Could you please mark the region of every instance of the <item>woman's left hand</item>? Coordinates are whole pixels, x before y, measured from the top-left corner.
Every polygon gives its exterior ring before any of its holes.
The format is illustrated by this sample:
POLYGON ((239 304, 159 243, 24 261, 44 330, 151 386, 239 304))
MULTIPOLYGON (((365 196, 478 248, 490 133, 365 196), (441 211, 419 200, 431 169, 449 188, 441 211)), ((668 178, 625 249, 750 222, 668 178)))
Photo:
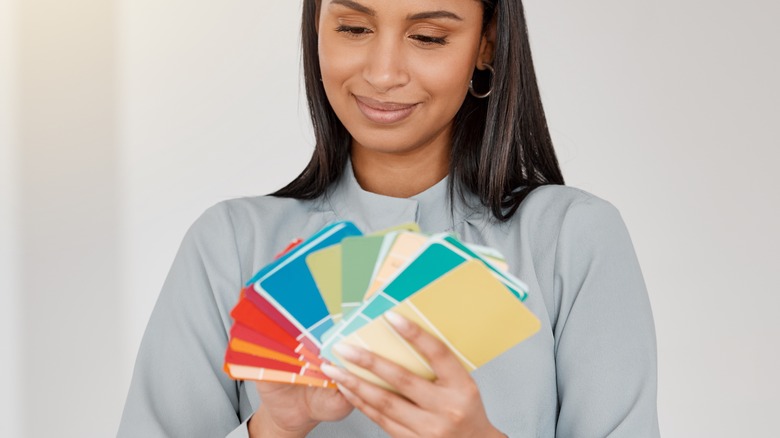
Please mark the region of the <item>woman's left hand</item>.
POLYGON ((393 437, 505 437, 488 420, 477 385, 455 355, 437 338, 428 333, 417 325, 396 314, 388 312, 386 318, 400 335, 410 343, 429 363, 437 378, 432 382, 418 376, 398 365, 366 350, 341 344, 335 349, 343 358, 371 372, 398 390, 398 395, 366 381, 343 369, 325 365, 321 369, 336 382, 346 399, 393 437))

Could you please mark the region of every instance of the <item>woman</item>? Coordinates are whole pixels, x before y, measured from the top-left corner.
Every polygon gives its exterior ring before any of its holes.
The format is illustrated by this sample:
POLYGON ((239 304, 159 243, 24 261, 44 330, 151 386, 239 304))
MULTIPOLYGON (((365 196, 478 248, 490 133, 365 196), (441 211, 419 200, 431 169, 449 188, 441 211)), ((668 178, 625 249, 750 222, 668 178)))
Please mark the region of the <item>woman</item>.
POLYGON ((307 94, 317 142, 314 157, 300 176, 273 196, 227 201, 207 210, 187 234, 157 303, 141 346, 119 436, 377 436, 537 436, 550 437, 657 436, 655 339, 651 311, 636 257, 620 216, 610 204, 581 191, 564 186, 545 121, 532 64, 520 0, 305 0, 303 15, 304 64, 307 94), (542 321, 541 332, 469 375, 439 342, 406 320, 394 319, 395 329, 428 358, 438 377, 434 383, 420 379, 390 362, 360 350, 341 350, 343 356, 392 383, 401 394, 390 393, 337 368, 323 368, 340 386, 340 391, 270 383, 232 382, 221 369, 231 320, 229 314, 241 285, 292 238, 309 235, 335 219, 349 219, 366 232, 413 220, 426 232, 454 231, 466 241, 496 247, 507 257, 512 273, 530 285, 529 307, 542 321))

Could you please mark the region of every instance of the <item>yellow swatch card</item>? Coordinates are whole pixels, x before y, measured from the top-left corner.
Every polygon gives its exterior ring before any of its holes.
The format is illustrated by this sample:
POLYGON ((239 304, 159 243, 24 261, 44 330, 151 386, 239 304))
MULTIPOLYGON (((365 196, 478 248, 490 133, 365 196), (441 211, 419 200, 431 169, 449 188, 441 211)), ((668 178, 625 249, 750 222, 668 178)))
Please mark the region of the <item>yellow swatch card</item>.
MULTIPOLYGON (((468 371, 473 371, 535 333, 540 329, 541 323, 514 294, 509 291, 481 261, 471 260, 460 265, 396 306, 392 310, 414 322, 444 342, 457 357, 468 371)), ((420 376, 433 381, 435 377, 430 366, 417 351, 395 332, 385 318, 380 317, 345 338, 342 342, 364 348, 401 365, 420 376)), ((372 374, 340 358, 350 372, 388 389, 393 390, 388 384, 372 374)))
POLYGON ((321 294, 328 310, 332 317, 334 323, 340 322, 342 316, 341 312, 342 300, 342 244, 336 244, 311 254, 306 258, 306 262, 321 294))

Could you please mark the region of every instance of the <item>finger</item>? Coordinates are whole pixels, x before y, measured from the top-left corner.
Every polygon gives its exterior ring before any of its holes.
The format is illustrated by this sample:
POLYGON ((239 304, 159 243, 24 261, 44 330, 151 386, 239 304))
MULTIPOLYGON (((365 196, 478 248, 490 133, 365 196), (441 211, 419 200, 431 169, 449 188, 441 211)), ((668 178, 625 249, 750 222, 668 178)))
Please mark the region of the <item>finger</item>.
POLYGON ((401 336, 411 344, 429 363, 437 377, 437 382, 446 385, 471 381, 470 375, 458 358, 441 340, 429 333, 413 322, 394 312, 389 311, 384 314, 385 318, 401 336))
POLYGON ((429 381, 411 372, 405 368, 383 357, 361 348, 342 343, 335 345, 334 350, 342 357, 348 361, 372 373, 386 382, 394 388, 402 395, 417 405, 426 409, 436 405, 437 395, 437 387, 429 381))
POLYGON ((416 436, 412 431, 388 417, 382 414, 382 412, 373 407, 356 395, 344 387, 340 387, 339 389, 348 401, 392 437, 412 437, 416 436))
POLYGON ((402 397, 358 377, 346 370, 329 365, 323 365, 322 370, 338 384, 340 388, 345 389, 358 398, 361 405, 356 407, 363 410, 360 406, 368 406, 380 413, 385 417, 409 429, 415 430, 410 425, 424 424, 428 414, 423 410, 402 397))

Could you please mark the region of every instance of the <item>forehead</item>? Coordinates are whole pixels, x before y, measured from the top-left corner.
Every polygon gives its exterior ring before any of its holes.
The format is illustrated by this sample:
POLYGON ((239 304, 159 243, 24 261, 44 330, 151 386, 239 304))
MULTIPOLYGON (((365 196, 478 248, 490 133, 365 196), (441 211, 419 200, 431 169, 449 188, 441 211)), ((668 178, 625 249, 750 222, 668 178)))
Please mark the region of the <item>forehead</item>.
POLYGON ((403 15, 409 17, 417 14, 435 11, 450 12, 465 19, 481 17, 482 11, 482 0, 477 0, 321 0, 323 9, 335 11, 352 11, 368 15, 379 16, 390 16, 403 15))

